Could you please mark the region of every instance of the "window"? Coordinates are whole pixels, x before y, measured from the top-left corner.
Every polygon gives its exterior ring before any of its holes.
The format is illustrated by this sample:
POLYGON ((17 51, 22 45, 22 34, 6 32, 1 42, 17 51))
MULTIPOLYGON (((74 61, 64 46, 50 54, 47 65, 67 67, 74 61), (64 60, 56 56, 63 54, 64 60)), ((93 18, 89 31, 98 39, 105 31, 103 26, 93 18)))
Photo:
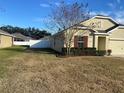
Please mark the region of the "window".
POLYGON ((83 48, 83 43, 80 43, 79 41, 78 46, 79 48, 83 48))
POLYGON ((84 46, 84 38, 81 36, 79 36, 78 39, 78 46, 79 48, 83 48, 84 46))
POLYGON ((25 41, 19 38, 14 38, 14 41, 25 41))
POLYGON ((81 36, 79 36, 78 39, 78 41, 83 41, 83 37, 81 36))

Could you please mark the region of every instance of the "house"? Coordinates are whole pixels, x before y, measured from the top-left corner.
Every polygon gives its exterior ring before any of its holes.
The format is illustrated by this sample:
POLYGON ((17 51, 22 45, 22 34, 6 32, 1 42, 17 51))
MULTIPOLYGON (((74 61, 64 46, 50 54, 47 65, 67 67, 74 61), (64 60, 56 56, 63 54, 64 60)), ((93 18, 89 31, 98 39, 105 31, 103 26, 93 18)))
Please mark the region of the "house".
POLYGON ((11 34, 14 36, 14 41, 29 41, 31 38, 27 36, 23 35, 20 33, 15 33, 11 34))
POLYGON ((11 47, 13 44, 13 36, 10 34, 4 31, 0 30, 0 48, 2 48, 11 47))
POLYGON ((30 37, 22 35, 23 34, 17 33, 13 33, 15 34, 11 34, 15 37, 14 38, 13 44, 17 46, 26 46, 32 48, 50 48, 50 43, 49 36, 42 38, 38 40, 36 40, 30 37))
POLYGON ((19 46, 30 46, 30 40, 32 40, 32 38, 24 35, 20 33, 13 33, 12 36, 13 34, 14 38, 13 44, 19 46))
MULTIPOLYGON (((124 54, 124 25, 122 25, 120 24, 110 17, 106 16, 98 15, 96 16, 95 16, 78 24, 79 26, 79 30, 74 34, 71 47, 78 48, 90 48, 94 47, 98 50, 106 50, 111 49, 113 55, 118 54, 124 54)), ((51 37, 51 45, 52 49, 53 49, 59 52, 62 52, 62 48, 66 47, 65 46, 65 43, 63 37, 65 35, 65 31, 62 31, 57 33, 51 37)), ((70 29, 69 27, 67 30, 70 29)))

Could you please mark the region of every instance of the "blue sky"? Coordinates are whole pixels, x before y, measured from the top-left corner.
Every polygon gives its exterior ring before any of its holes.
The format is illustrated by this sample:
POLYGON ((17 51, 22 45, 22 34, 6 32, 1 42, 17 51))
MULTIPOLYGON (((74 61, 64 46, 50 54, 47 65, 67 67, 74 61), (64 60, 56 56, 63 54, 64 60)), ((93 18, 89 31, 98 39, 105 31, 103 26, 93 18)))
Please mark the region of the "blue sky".
MULTIPOLYGON (((59 0, 0 0, 0 26, 5 25, 10 25, 24 27, 29 27, 29 26, 38 28, 42 29, 46 29, 45 25, 44 24, 44 20, 47 20, 48 16, 50 12, 51 6, 50 8, 49 3, 51 3, 55 5, 59 5, 59 0)), ((91 10, 91 14, 93 15, 100 14, 112 16, 113 18, 121 23, 124 23, 124 0, 82 0, 83 2, 87 2, 89 5, 89 9, 91 10)), ((70 3, 74 1, 75 0, 64 0, 69 3, 70 3)), ((80 3, 81 0, 79 0, 80 3)))

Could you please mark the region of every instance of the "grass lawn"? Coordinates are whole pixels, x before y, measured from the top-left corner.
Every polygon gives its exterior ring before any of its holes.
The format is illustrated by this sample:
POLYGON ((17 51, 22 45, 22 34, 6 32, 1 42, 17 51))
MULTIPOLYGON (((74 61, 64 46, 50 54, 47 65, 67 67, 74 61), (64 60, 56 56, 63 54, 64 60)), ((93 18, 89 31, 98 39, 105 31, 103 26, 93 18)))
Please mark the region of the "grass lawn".
POLYGON ((27 50, 23 47, 11 47, 13 48, 0 49, 0 93, 124 93, 124 58, 103 57, 76 57, 70 58, 72 57, 66 58, 58 58, 55 56, 53 51, 47 50, 48 51, 43 50, 37 51, 39 50, 27 50))

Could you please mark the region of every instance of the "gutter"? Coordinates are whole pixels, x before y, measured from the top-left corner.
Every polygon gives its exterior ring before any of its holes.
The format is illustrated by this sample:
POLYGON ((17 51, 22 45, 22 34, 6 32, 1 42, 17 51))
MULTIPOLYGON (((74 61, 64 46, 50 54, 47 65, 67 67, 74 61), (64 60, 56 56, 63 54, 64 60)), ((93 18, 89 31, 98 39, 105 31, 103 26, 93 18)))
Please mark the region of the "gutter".
POLYGON ((96 35, 104 35, 109 36, 111 34, 105 33, 93 33, 96 35))

